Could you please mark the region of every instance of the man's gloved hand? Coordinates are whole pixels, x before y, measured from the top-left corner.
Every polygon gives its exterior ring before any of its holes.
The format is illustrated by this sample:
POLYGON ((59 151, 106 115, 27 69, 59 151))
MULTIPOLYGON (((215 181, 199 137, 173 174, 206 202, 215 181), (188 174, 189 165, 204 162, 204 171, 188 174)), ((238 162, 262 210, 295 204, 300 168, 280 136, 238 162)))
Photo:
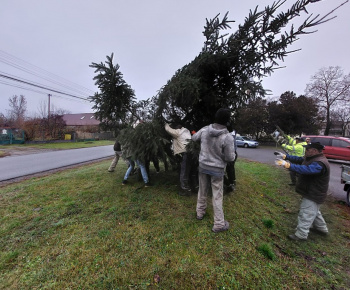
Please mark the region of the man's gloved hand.
POLYGON ((274 156, 275 154, 277 158, 280 158, 285 159, 286 158, 286 154, 283 153, 278 151, 275 151, 274 154, 274 156))
POLYGON ((276 165, 286 167, 284 168, 289 169, 290 167, 290 163, 284 160, 280 159, 276 159, 275 162, 276 165))
POLYGON ((277 139, 278 144, 279 143, 282 143, 284 141, 284 137, 280 135, 279 135, 277 139))

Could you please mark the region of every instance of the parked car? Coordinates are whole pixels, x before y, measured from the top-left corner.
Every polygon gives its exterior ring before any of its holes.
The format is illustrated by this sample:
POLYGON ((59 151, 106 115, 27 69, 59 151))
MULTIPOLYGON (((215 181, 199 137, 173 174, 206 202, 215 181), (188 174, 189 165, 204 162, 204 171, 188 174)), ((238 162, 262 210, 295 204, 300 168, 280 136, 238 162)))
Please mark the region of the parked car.
POLYGON ((323 152, 327 158, 332 159, 334 159, 350 161, 350 138, 341 137, 329 136, 308 135, 302 137, 309 137, 311 140, 311 142, 320 142, 323 146, 324 144, 325 148, 323 152))
POLYGON ((342 165, 341 168, 342 168, 341 175, 341 183, 344 184, 344 191, 346 191, 347 192, 346 201, 349 206, 350 206, 350 166, 342 165))
POLYGON ((256 141, 249 138, 245 136, 236 136, 236 144, 238 147, 251 148, 249 147, 255 148, 259 146, 259 143, 256 141))

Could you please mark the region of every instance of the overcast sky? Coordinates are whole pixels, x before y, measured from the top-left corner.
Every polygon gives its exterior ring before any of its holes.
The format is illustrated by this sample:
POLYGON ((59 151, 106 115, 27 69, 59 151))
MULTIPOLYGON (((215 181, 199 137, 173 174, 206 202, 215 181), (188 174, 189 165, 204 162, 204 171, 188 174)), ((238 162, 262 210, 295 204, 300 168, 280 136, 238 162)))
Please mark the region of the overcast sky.
MULTIPOLYGON (((242 24, 250 9, 254 9, 258 4, 261 9, 274 2, 265 0, 93 0, 1 0, 0 13, 0 74, 6 75, 75 96, 85 98, 97 91, 93 81, 94 70, 88 66, 93 62, 104 62, 107 56, 114 52, 114 64, 118 63, 126 81, 135 91, 136 97, 140 100, 152 97, 172 77, 176 70, 193 60, 203 47, 204 37, 202 33, 206 19, 214 18, 218 13, 222 16, 229 11, 229 19, 233 20, 231 33, 236 31, 238 24, 242 24)), ((293 91, 298 95, 303 94, 307 84, 312 76, 322 67, 341 66, 346 74, 350 73, 349 45, 350 41, 350 3, 346 3, 334 13, 338 18, 317 27, 317 33, 303 36, 290 48, 302 50, 288 56, 281 65, 285 66, 263 81, 265 88, 271 90, 273 96, 279 96, 286 91, 293 91)), ((46 91, 36 87, 29 86, 30 90, 23 90, 24 84, 0 77, 0 112, 5 113, 8 108, 8 99, 14 95, 24 95, 28 103, 28 113, 32 115, 39 112, 39 108, 49 100, 47 94, 52 94, 51 103, 55 108, 61 108, 74 113, 92 112, 92 104, 86 101, 62 94, 46 91), (3 83, 15 85, 10 86, 3 83)), ((315 15, 327 13, 346 0, 324 0, 310 5, 309 12, 315 15)), ((296 0, 287 0, 282 10, 289 8, 296 0)))

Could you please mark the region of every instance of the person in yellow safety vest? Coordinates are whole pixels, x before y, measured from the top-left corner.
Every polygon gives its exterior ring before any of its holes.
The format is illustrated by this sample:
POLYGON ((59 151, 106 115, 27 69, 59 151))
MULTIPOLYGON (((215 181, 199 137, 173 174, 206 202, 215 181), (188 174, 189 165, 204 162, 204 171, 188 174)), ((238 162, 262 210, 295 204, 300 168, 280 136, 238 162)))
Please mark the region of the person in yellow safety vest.
MULTIPOLYGON (((307 144, 304 139, 305 138, 300 137, 296 137, 294 140, 291 136, 287 136, 288 144, 283 144, 281 145, 284 150, 288 152, 289 155, 295 155, 293 156, 303 157, 305 153, 305 149, 304 145, 308 145, 307 144)), ((290 171, 291 183, 288 185, 295 186, 296 182, 297 174, 296 172, 290 171)))

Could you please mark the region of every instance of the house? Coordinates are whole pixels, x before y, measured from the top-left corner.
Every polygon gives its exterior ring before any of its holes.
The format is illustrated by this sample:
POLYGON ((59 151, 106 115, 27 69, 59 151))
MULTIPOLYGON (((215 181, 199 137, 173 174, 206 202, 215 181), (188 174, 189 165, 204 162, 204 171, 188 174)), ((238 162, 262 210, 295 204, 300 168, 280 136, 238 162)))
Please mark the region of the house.
POLYGON ((99 125, 100 121, 94 118, 94 113, 81 113, 79 114, 64 114, 62 117, 66 124, 66 132, 70 132, 72 139, 108 139, 113 137, 113 134, 110 132, 105 132, 101 133, 99 125))
POLYGON ((98 127, 100 123, 101 122, 94 118, 94 113, 83 113, 79 114, 64 114, 63 116, 63 120, 65 121, 67 128, 77 129, 85 127, 95 128, 99 128, 98 127))

